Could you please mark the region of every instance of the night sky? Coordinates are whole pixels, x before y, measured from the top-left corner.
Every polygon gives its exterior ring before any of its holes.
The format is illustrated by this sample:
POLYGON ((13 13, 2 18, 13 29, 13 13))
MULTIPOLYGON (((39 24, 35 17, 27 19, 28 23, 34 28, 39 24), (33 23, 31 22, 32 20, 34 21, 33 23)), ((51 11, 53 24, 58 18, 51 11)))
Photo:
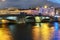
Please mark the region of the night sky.
MULTIPOLYGON (((5 0, 5 1, 3 0, 3 1, 0 0, 0 8, 7 8, 7 7, 17 7, 17 8, 29 8, 29 7, 37 7, 37 6, 41 6, 42 5, 48 4, 49 5, 50 4, 50 5, 52 4, 51 1, 46 1, 46 0, 5 0), (49 3, 50 2, 50 3, 49 3)), ((56 4, 54 5, 58 5, 59 3, 56 4)), ((55 0, 54 0, 55 1, 55 0)), ((55 3, 55 2, 54 2, 55 3)))

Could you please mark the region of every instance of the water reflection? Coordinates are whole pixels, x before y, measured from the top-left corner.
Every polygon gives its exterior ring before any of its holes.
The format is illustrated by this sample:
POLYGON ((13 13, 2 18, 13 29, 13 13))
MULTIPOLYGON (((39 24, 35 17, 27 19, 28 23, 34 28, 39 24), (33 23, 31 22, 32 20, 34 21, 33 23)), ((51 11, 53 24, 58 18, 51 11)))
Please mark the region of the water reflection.
POLYGON ((59 25, 58 27, 58 23, 54 23, 54 26, 49 27, 49 23, 35 23, 38 25, 34 26, 33 27, 33 31, 32 29, 33 33, 32 31, 33 35, 33 40, 59 40, 60 38, 60 29, 58 29, 59 25), (40 26, 39 27, 39 25, 40 25, 40 26))
POLYGON ((50 33, 49 26, 48 25, 50 24, 46 23, 41 23, 41 40, 50 40, 50 33))
POLYGON ((15 31, 16 33, 15 29, 16 31, 16 25, 10 25, 8 26, 10 31, 11 31, 13 37, 14 35, 15 37, 15 31))
POLYGON ((11 33, 7 27, 7 25, 5 24, 1 24, 0 27, 1 27, 0 30, 0 40, 13 40, 13 38, 11 34, 11 33))
POLYGON ((40 23, 36 23, 36 26, 33 26, 32 32, 33 36, 33 40, 40 40, 40 23))
POLYGON ((58 22, 54 22, 55 31, 58 31, 59 27, 59 23, 58 22))
POLYGON ((1 24, 0 27, 0 40, 60 40, 60 30, 58 25, 60 24, 58 23, 54 23, 54 26, 49 27, 49 23, 28 23, 30 24, 26 23, 28 24, 14 24, 10 25, 6 24, 1 24), (36 25, 33 25, 34 24, 36 25))
POLYGON ((58 22, 54 22, 54 32, 53 39, 51 40, 59 40, 60 38, 60 32, 58 31, 60 31, 59 27, 59 23, 58 22))

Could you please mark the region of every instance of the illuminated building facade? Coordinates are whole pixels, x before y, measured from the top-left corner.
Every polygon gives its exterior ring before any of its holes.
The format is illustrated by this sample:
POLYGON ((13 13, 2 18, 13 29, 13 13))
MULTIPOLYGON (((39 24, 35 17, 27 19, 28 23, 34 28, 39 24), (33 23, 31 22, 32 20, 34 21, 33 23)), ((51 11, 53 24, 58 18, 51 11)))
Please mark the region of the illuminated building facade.
POLYGON ((54 16, 55 14, 55 8, 51 7, 52 8, 46 7, 48 8, 44 7, 46 8, 42 7, 40 8, 39 9, 39 13, 43 14, 41 15, 45 15, 54 16))

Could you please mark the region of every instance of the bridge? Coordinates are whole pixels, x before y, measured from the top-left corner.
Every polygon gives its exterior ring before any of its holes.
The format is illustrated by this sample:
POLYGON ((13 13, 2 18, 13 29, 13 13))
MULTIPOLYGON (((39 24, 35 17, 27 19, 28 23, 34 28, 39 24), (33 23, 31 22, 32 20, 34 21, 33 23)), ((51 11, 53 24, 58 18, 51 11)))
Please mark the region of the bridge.
POLYGON ((14 22, 20 23, 24 23, 24 19, 25 17, 19 15, 21 14, 15 14, 17 15, 13 14, 15 15, 10 14, 8 15, 0 15, 0 21, 2 19, 10 21, 11 23, 14 22))

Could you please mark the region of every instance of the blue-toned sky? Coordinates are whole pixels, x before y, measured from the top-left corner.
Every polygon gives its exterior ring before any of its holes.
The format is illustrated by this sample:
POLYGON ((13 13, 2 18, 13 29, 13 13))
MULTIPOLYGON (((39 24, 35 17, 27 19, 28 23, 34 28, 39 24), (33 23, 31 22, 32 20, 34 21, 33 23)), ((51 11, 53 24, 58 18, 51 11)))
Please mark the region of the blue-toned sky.
POLYGON ((59 3, 60 5, 60 0, 47 0, 55 3, 59 3))
MULTIPOLYGON (((7 7, 29 8, 29 7, 36 7, 36 6, 41 6, 45 4, 51 5, 51 4, 54 5, 53 3, 49 3, 50 1, 46 1, 46 0, 6 0, 3 2, 0 0, 0 8, 6 8, 7 7)), ((57 3, 56 5, 60 3, 57 3)), ((54 3, 56 3, 54 2, 54 3)), ((55 0, 54 0, 55 1, 55 0)))

